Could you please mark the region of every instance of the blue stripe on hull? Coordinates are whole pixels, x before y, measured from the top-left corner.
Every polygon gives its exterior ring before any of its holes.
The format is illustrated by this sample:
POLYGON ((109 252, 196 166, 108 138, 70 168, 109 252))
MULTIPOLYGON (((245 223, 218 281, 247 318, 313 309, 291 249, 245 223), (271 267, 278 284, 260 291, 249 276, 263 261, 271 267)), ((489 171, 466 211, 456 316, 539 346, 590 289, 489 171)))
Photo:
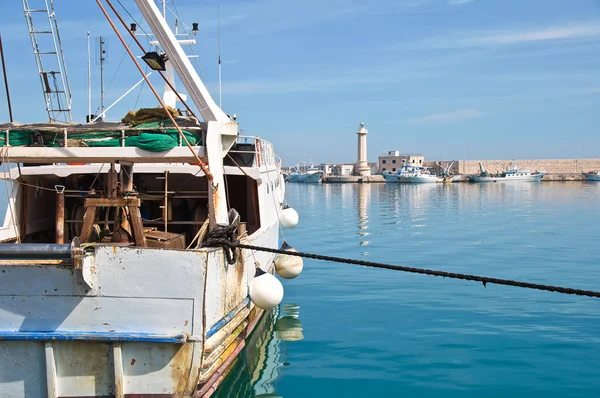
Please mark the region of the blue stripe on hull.
POLYGON ((206 332, 206 338, 208 338, 215 334, 219 330, 232 320, 236 314, 249 304, 250 300, 249 298, 246 298, 233 310, 220 320, 214 325, 206 332))
POLYGON ((147 333, 122 333, 100 332, 38 332, 0 331, 0 341, 25 341, 29 340, 36 341, 96 341, 127 342, 142 342, 165 343, 184 343, 187 338, 185 334, 162 335, 147 333))

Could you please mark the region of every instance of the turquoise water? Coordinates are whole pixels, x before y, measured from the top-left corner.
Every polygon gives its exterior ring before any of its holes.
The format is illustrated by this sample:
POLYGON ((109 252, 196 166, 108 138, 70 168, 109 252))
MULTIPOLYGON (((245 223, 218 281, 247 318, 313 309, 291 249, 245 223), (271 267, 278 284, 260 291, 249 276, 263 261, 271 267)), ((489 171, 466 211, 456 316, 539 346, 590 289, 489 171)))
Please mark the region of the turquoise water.
MULTIPOLYGON (((595 397, 600 389, 600 300, 523 289, 430 277, 305 259, 304 273, 295 280, 284 281, 285 295, 282 309, 272 317, 284 319, 275 325, 269 318, 257 334, 259 342, 239 361, 230 378, 215 395, 246 397, 270 393, 285 397, 369 397, 373 396, 456 397, 595 397), (292 321, 293 335, 281 334, 292 321)), ((297 228, 284 230, 286 240, 298 250, 323 254, 588 289, 600 290, 599 198, 600 183, 549 183, 418 185, 394 184, 287 185, 287 202, 301 214, 297 228)))

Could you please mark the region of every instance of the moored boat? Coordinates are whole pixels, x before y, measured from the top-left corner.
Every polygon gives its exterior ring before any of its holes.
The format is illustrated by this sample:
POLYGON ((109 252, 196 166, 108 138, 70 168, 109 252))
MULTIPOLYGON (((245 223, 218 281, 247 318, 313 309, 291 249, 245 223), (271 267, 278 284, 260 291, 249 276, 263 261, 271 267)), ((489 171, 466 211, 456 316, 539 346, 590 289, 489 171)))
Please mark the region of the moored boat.
POLYGON ((210 395, 224 379, 262 315, 266 305, 253 302, 249 292, 258 274, 257 269, 273 274, 273 253, 230 250, 211 243, 211 239, 241 240, 250 244, 271 248, 279 247, 280 212, 285 211, 283 175, 272 144, 259 138, 239 136, 238 123, 216 105, 153 0, 135 0, 166 56, 150 53, 143 55, 160 67, 174 68, 203 121, 173 111, 156 95, 161 107, 144 112, 155 116, 143 123, 107 122, 78 125, 70 123, 3 124, 0 143, 5 182, 12 184, 4 222, 0 233, 0 398, 86 397, 200 397, 210 395), (9 163, 19 165, 8 170, 9 163))
POLYGON ((600 171, 595 172, 593 171, 589 171, 591 172, 583 173, 583 174, 586 180, 589 181, 600 181, 600 171))
POLYGON ((471 176, 471 181, 479 183, 513 182, 536 182, 541 180, 546 174, 545 172, 532 172, 528 170, 519 170, 517 162, 514 162, 513 168, 504 172, 493 174, 486 171, 483 167, 482 163, 480 163, 480 174, 471 176))
POLYGON ((440 183, 444 181, 444 179, 434 174, 422 173, 418 173, 418 174, 410 176, 407 177, 408 182, 411 183, 440 183))

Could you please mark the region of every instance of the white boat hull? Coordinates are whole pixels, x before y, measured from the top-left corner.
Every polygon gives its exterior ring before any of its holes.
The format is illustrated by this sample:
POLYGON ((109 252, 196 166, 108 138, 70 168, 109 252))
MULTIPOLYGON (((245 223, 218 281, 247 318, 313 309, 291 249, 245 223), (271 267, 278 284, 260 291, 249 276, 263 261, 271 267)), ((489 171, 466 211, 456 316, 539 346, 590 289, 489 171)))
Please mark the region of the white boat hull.
POLYGON ((600 174, 598 173, 585 173, 583 174, 587 181, 600 181, 600 174))
POLYGON ((399 183, 400 181, 400 176, 399 174, 383 173, 382 175, 384 178, 386 183, 399 183))
POLYGON ((484 177, 480 176, 471 176, 471 181, 479 183, 485 183, 508 182, 536 182, 541 180, 546 174, 540 173, 535 174, 527 175, 520 175, 502 176, 496 177, 488 176, 484 177))
POLYGON ((438 183, 443 182, 443 178, 432 175, 422 175, 418 176, 410 176, 406 177, 409 183, 438 183))
POLYGON ((301 182, 306 183, 320 183, 322 180, 322 175, 321 171, 316 173, 312 173, 304 174, 302 180, 301 178, 301 182))

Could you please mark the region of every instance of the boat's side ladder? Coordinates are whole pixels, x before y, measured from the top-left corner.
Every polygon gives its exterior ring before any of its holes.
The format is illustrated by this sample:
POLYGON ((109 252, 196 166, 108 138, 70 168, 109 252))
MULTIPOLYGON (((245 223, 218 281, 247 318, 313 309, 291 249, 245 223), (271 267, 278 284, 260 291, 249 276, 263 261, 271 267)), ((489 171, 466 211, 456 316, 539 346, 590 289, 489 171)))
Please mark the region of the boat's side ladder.
POLYGON ((34 8, 30 7, 30 0, 22 0, 24 13, 30 36, 32 47, 36 62, 48 114, 50 121, 72 121, 71 110, 72 99, 70 86, 68 81, 66 65, 53 4, 53 0, 33 0, 34 8))

